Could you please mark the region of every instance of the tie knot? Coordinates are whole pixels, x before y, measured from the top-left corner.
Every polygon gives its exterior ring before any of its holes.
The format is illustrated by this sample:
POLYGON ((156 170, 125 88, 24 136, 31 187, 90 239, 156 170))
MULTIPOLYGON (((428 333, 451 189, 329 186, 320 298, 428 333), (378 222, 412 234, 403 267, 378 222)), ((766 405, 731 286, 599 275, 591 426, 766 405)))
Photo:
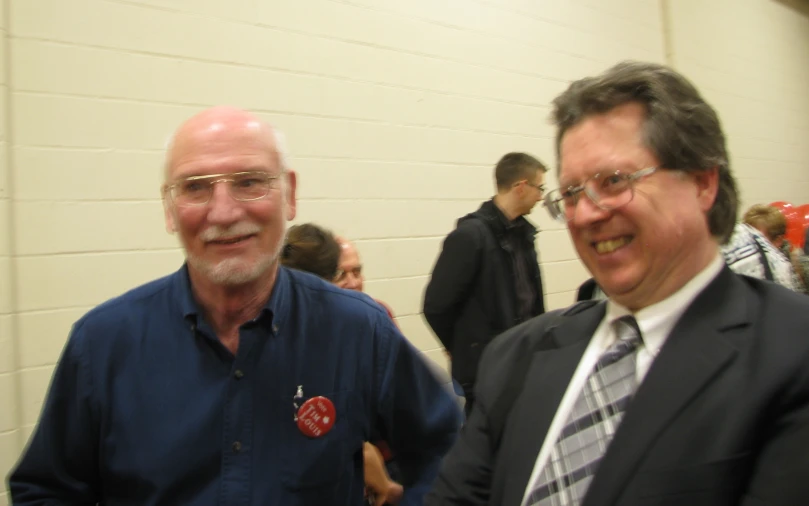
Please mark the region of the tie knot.
POLYGON ((630 316, 625 316, 615 320, 611 323, 616 333, 617 339, 600 357, 596 365, 597 370, 602 369, 634 353, 642 341, 639 328, 634 317, 630 316))
POLYGON ((617 342, 633 348, 639 346, 642 341, 641 333, 636 320, 633 316, 627 315, 613 321, 613 325, 617 338, 617 342))

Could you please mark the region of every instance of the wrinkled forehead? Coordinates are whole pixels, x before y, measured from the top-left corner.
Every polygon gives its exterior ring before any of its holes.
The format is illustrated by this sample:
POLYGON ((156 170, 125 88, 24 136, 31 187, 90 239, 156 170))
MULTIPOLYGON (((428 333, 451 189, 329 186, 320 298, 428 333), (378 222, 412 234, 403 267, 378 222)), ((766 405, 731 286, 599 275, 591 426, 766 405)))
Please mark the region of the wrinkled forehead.
POLYGON ((280 172, 279 156, 271 129, 259 121, 223 122, 188 125, 178 131, 168 149, 166 159, 166 179, 174 179, 182 177, 256 170, 280 172))
POLYGON ((355 247, 350 242, 343 242, 341 245, 340 264, 343 269, 346 270, 355 268, 361 265, 358 253, 355 247))

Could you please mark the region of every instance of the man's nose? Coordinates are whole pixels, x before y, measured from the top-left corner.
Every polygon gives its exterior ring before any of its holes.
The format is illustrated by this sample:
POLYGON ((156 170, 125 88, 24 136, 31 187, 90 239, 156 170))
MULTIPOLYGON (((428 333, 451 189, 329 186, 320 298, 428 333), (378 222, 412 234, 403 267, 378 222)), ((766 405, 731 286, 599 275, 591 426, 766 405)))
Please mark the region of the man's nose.
POLYGON ((568 211, 574 213, 570 223, 576 226, 586 226, 596 222, 601 221, 607 218, 611 215, 611 211, 604 210, 593 202, 588 195, 582 193, 572 210, 568 211))
POLYGON ((243 218, 244 214, 243 206, 230 195, 227 181, 213 184, 212 193, 208 205, 209 209, 207 218, 210 223, 217 224, 228 224, 236 222, 243 218))

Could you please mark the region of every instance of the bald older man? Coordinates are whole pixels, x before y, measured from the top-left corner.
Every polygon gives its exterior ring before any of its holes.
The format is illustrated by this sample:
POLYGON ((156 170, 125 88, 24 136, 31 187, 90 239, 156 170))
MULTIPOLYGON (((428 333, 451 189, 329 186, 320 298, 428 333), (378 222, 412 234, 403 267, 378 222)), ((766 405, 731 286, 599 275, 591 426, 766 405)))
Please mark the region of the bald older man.
MULTIPOLYGON (((364 291, 364 282, 363 265, 360 259, 359 253, 354 243, 342 236, 334 237, 340 246, 340 254, 338 262, 338 272, 335 283, 339 287, 360 292, 364 291)), ((391 318, 395 317, 392 308, 386 303, 379 299, 375 299, 385 310, 391 318)))
POLYGON ((340 246, 340 255, 338 263, 338 274, 335 283, 342 288, 359 291, 363 291, 364 283, 363 265, 360 259, 358 251, 355 245, 345 237, 338 236, 334 237, 340 246))
POLYGON ((188 259, 174 274, 145 284, 90 311, 75 324, 58 365, 35 433, 8 481, 14 505, 52 504, 157 505, 200 504, 257 505, 357 505, 363 501, 362 446, 372 433, 381 434, 398 454, 406 489, 401 504, 418 504, 435 476, 440 459, 453 443, 461 416, 455 402, 381 308, 364 294, 341 290, 314 276, 278 266, 287 223, 296 213, 296 174, 286 166, 277 131, 251 114, 237 109, 218 107, 199 113, 178 128, 166 154, 166 181, 162 189, 167 229, 178 235, 188 259))

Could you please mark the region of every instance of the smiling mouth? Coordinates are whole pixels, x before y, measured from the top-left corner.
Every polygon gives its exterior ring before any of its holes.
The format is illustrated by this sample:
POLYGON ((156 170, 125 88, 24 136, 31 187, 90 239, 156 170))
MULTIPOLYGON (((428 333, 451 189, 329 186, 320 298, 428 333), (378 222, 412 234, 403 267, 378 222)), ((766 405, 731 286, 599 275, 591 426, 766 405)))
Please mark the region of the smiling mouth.
POLYGON ((593 244, 598 254, 606 254, 611 253, 615 251, 620 248, 625 246, 632 242, 633 238, 632 236, 623 236, 623 237, 602 241, 595 242, 593 244))
POLYGON ((210 244, 223 245, 230 245, 239 243, 247 240, 253 237, 253 235, 248 235, 244 236, 234 237, 231 238, 215 240, 209 242, 210 244))

